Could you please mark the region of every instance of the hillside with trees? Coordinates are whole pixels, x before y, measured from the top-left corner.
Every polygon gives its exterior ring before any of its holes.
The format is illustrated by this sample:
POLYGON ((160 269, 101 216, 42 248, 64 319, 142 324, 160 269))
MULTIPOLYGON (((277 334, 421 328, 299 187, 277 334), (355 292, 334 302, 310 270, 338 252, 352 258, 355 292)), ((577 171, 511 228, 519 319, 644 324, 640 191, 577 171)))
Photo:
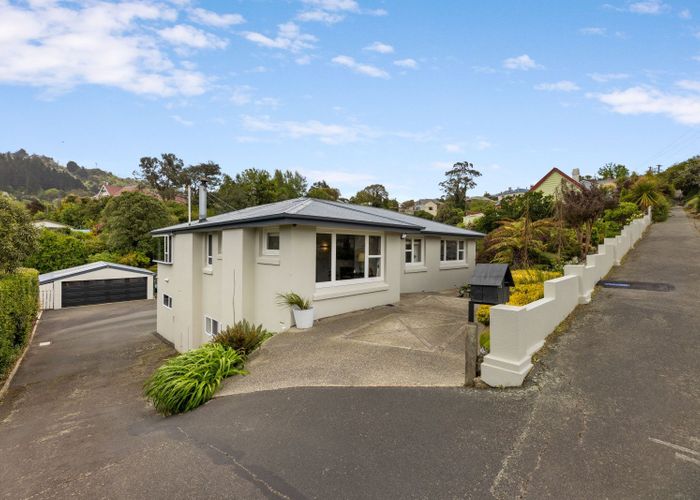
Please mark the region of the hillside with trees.
POLYGON ((0 153, 0 190, 8 193, 18 199, 24 199, 37 198, 41 200, 50 201, 60 198, 68 194, 86 195, 95 194, 103 182, 118 185, 122 185, 130 181, 98 168, 85 168, 70 160, 64 167, 50 157, 32 154, 28 154, 23 148, 15 152, 0 153))

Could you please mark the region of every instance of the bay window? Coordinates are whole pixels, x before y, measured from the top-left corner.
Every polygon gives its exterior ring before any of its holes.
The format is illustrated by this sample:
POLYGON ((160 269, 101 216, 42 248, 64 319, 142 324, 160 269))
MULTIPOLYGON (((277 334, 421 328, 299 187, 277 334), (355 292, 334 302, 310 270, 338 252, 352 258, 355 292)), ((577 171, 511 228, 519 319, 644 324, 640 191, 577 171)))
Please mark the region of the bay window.
POLYGON ((373 281, 381 280, 383 273, 383 245, 382 236, 376 235, 362 234, 330 233, 316 233, 316 280, 317 286, 331 286, 337 284, 348 284, 356 282, 373 281))
POLYGON ((405 242, 405 264, 410 265, 420 265, 424 263, 423 256, 423 238, 418 238, 406 237, 405 242))
POLYGON ((464 240, 448 239, 441 240, 440 261, 443 262, 459 262, 466 263, 466 243, 464 240))

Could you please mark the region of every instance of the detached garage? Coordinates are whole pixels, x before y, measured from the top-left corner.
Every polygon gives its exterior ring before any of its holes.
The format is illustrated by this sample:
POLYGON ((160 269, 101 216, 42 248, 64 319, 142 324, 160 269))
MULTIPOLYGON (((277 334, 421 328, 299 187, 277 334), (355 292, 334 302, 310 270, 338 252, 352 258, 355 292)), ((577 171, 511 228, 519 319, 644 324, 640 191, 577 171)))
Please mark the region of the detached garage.
POLYGON ((129 266, 101 261, 39 275, 41 309, 57 309, 77 306, 134 300, 153 299, 153 278, 155 273, 147 270, 129 266))

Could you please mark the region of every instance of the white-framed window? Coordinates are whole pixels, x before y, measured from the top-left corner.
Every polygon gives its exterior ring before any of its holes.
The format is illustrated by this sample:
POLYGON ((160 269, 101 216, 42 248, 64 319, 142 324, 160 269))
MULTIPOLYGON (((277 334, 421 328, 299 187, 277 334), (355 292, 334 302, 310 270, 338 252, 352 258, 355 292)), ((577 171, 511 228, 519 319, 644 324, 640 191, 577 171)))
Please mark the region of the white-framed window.
POLYGON ((262 255, 279 255, 280 249, 280 236, 279 229, 275 228, 268 229, 264 229, 262 235, 262 255))
POLYGON ((163 294, 162 299, 163 306, 167 308, 172 309, 172 297, 166 294, 163 294))
POLYGON ((205 235, 205 264, 208 266, 212 266, 213 262, 213 242, 214 236, 211 232, 205 235))
POLYGON ((173 255, 173 235, 164 235, 158 237, 159 239, 157 253, 155 261, 161 263, 171 264, 173 255))
POLYGON ((216 233, 217 241, 217 256, 221 256, 223 251, 223 233, 224 232, 220 231, 216 233))
POLYGON ((440 262, 462 262, 466 263, 466 244, 465 240, 449 239, 443 239, 441 241, 440 262))
POLYGON ((216 320, 208 316, 205 316, 205 332, 208 336, 213 337, 219 333, 219 322, 216 320))
POLYGON ((316 287, 324 287, 364 282, 381 281, 383 277, 383 236, 376 234, 345 232, 317 232, 316 239, 316 287))
POLYGON ((425 262, 423 257, 424 249, 423 238, 418 238, 407 236, 405 240, 405 258, 404 260, 406 265, 421 265, 425 262))

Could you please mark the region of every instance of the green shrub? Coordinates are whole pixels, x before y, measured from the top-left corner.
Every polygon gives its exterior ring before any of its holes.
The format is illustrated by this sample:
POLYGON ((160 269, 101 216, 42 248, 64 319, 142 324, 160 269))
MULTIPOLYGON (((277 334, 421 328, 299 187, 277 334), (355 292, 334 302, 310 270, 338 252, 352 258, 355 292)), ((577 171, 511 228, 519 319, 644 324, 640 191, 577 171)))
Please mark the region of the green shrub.
POLYGON ((482 304, 478 306, 476 313, 476 319, 478 322, 488 326, 490 325, 490 305, 482 304))
POLYGON ((256 326, 243 319, 237 323, 222 330, 213 338, 212 342, 222 345, 235 351, 244 356, 248 355, 256 349, 268 338, 273 334, 263 329, 262 325, 256 326))
POLYGON ((0 380, 2 380, 26 343, 38 311, 38 272, 33 269, 26 269, 20 268, 15 273, 0 275, 0 380))
POLYGON ((700 214, 700 195, 696 196, 687 202, 686 207, 690 209, 691 211, 692 212, 696 214, 700 214))
POLYGON ((167 361, 157 369, 144 385, 144 394, 151 401, 158 412, 164 415, 169 415, 186 412, 196 408, 208 401, 217 390, 222 380, 227 377, 246 373, 243 369, 243 359, 240 354, 219 344, 208 343, 197 349, 179 355, 167 361))
POLYGON ((652 220, 655 222, 662 222, 668 219, 669 214, 670 210, 670 204, 668 200, 664 196, 660 195, 657 200, 656 204, 652 206, 652 220))
POLYGON ((490 351, 490 329, 486 328, 480 335, 479 341, 480 347, 481 347, 487 351, 490 351))

